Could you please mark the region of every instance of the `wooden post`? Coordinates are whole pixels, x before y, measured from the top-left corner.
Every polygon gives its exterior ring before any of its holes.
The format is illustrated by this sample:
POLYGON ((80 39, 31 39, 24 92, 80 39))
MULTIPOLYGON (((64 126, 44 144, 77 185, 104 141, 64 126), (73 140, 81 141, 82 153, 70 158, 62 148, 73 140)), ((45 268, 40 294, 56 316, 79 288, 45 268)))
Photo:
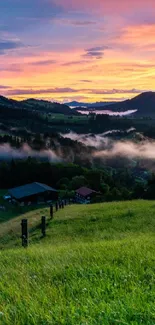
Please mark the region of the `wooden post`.
POLYGON ((53 205, 51 205, 50 208, 50 214, 52 220, 53 218, 53 205))
POLYGON ((44 238, 46 235, 46 217, 44 216, 42 216, 41 223, 41 231, 44 238))
POLYGON ((59 202, 59 209, 63 208, 62 207, 62 204, 60 200, 59 202))
POLYGON ((56 211, 58 211, 59 205, 58 207, 58 202, 56 202, 55 207, 56 211))
POLYGON ((28 223, 27 219, 22 219, 21 225, 22 231, 22 237, 21 235, 22 241, 22 246, 26 248, 27 246, 28 248, 28 223))

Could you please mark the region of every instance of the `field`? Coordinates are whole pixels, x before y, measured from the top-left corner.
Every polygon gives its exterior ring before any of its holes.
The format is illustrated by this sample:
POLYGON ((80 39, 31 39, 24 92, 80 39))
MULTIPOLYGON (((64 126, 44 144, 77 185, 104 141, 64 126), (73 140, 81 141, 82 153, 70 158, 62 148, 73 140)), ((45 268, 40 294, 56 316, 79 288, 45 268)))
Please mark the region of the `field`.
POLYGON ((80 115, 82 116, 70 115, 58 114, 50 113, 52 114, 41 113, 40 116, 44 119, 48 119, 48 122, 52 122, 53 124, 56 123, 63 122, 67 124, 67 123, 72 124, 84 124, 88 123, 89 119, 89 117, 85 115, 84 116, 80 115))
MULTIPOLYGON (((115 324, 150 325, 155 325, 155 239, 154 235, 155 227, 155 201, 134 201, 132 202, 110 203, 90 205, 79 205, 69 206, 55 213, 54 219, 50 221, 48 208, 42 208, 31 211, 24 210, 16 216, 14 215, 12 219, 8 217, 6 223, 3 216, 1 220, 0 235, 0 243, 1 247, 0 258, 0 324, 7 325, 60 325, 111 325, 115 324), (29 218, 30 236, 30 245, 28 249, 21 249, 20 228, 20 221, 23 216, 29 218), (41 239, 39 225, 41 215, 46 215, 48 219, 47 235, 45 239, 41 239)), ((5 214, 10 215, 8 210, 5 214)))

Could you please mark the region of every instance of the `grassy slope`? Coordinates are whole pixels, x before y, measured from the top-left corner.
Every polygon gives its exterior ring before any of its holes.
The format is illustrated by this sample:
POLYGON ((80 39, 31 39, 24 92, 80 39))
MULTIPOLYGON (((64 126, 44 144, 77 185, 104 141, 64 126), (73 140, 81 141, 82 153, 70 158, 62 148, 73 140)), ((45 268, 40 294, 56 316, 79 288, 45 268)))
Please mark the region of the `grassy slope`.
POLYGON ((46 239, 40 239, 40 231, 33 226, 38 225, 42 214, 48 215, 49 211, 41 209, 34 212, 27 212, 26 215, 29 219, 29 223, 33 230, 30 234, 30 247, 26 250, 16 247, 21 243, 14 233, 20 233, 20 222, 21 216, 1 224, 0 235, 0 242, 3 249, 0 254, 0 318, 0 324, 9 325, 13 324, 22 325, 29 325, 62 324, 69 325, 130 324, 136 325, 143 324, 155 324, 155 253, 155 240, 154 236, 155 226, 155 202, 134 201, 130 202, 83 206, 70 206, 57 213, 54 220, 49 223, 46 239))

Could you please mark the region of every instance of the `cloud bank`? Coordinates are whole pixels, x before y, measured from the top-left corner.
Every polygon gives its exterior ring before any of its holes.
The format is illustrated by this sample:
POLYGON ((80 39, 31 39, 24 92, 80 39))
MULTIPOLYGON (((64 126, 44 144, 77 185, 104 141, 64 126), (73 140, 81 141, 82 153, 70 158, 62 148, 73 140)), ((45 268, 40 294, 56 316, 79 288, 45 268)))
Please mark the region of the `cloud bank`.
POLYGON ((0 147, 0 160, 4 160, 21 159, 26 159, 29 157, 40 159, 45 159, 51 162, 58 162, 62 160, 62 159, 57 153, 52 150, 44 150, 38 151, 34 150, 29 146, 26 144, 25 144, 19 149, 14 148, 9 145, 11 144, 1 144, 0 147))

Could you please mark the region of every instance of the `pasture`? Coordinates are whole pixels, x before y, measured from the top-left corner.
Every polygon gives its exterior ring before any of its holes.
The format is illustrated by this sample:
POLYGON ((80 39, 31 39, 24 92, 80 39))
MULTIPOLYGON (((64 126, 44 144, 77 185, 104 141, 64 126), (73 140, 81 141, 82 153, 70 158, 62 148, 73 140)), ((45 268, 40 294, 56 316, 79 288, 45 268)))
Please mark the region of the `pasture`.
POLYGON ((60 210, 54 214, 54 219, 50 222, 49 208, 45 207, 31 211, 25 211, 1 223, 0 232, 0 243, 1 247, 0 258, 0 324, 9 325, 15 324, 20 325, 45 325, 51 324, 56 325, 60 324, 71 325, 111 325, 115 324, 148 325, 155 325, 155 238, 154 234, 155 228, 155 201, 134 201, 130 202, 109 203, 89 205, 80 205, 67 206, 64 210, 60 210), (30 244, 28 249, 21 248, 20 229, 20 224, 22 216, 28 218, 30 233, 30 244), (48 219, 47 236, 41 240, 39 225, 41 215, 46 215, 48 219))

